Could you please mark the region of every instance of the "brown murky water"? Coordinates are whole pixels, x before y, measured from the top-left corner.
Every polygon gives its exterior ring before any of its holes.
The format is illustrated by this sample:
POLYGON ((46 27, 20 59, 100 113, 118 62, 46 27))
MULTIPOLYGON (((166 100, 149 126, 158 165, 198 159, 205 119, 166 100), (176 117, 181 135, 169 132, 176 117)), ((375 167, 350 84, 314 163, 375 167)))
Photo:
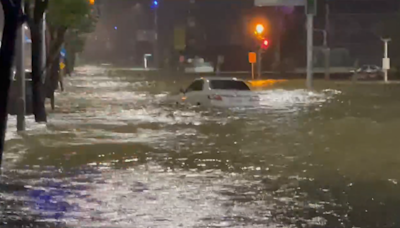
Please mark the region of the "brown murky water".
POLYGON ((48 125, 38 125, 28 118, 29 131, 21 135, 15 134, 15 117, 10 119, 0 196, 0 223, 2 227, 387 227, 400 226, 400 199, 398 181, 400 177, 399 133, 400 125, 400 85, 342 85, 317 83, 317 91, 312 93, 303 90, 303 81, 290 81, 259 92, 263 105, 256 109, 233 109, 229 110, 180 107, 166 104, 165 99, 180 87, 188 84, 191 80, 171 79, 157 80, 119 75, 110 76, 100 68, 84 67, 84 74, 67 79, 65 92, 58 95, 57 110, 50 114, 48 125))

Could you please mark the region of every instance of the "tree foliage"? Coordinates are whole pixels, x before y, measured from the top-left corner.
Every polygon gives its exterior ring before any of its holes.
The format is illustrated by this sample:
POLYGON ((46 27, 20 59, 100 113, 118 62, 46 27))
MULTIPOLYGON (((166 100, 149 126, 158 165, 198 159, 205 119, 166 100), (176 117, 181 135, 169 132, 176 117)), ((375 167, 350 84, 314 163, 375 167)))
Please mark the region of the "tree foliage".
POLYGON ((86 0, 54 0, 50 1, 48 10, 47 19, 48 25, 52 27, 59 28, 63 27, 69 29, 76 29, 80 28, 82 23, 90 16, 91 8, 90 3, 86 0))

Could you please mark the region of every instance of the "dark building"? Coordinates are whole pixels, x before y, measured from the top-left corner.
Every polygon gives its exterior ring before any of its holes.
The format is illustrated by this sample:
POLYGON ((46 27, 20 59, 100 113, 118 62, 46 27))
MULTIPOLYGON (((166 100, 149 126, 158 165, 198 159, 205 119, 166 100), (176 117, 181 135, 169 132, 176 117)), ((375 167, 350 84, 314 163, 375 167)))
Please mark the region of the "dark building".
MULTIPOLYGON (((270 69, 278 59, 292 59, 296 66, 305 66, 305 46, 306 40, 304 7, 297 7, 286 12, 284 8, 270 7, 255 7, 252 1, 244 0, 158 0, 158 31, 160 60, 169 59, 170 64, 178 59, 180 54, 191 56, 198 55, 210 61, 215 62, 218 55, 225 55, 225 62, 221 70, 248 70, 247 53, 256 49, 257 45, 252 32, 255 21, 259 20, 268 22, 270 46, 264 55, 263 63, 266 69, 270 69), (177 33, 176 28, 184 29, 184 49, 176 48, 177 33)), ((155 11, 150 0, 101 0, 101 14, 96 32, 91 37, 87 45, 85 56, 103 61, 115 62, 124 61, 131 65, 141 65, 144 53, 153 53, 153 42, 151 34, 154 28, 155 11)), ((382 56, 382 44, 374 29, 381 22, 399 10, 399 0, 325 0, 329 5, 330 12, 329 19, 329 46, 334 49, 346 50, 351 58, 347 63, 352 65, 355 59, 359 59, 360 63, 379 64, 382 56)), ((318 12, 315 21, 315 29, 325 29, 325 6, 324 1, 319 1, 318 12)), ((315 32, 314 37, 316 47, 322 45, 322 33, 315 32)), ((344 64, 340 61, 336 64, 344 64)))

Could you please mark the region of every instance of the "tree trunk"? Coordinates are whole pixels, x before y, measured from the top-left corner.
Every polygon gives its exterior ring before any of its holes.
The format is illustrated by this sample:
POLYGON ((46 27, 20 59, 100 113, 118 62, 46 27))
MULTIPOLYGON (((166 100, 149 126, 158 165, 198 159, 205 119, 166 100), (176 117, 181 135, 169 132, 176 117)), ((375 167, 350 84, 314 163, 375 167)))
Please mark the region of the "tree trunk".
POLYGON ((54 93, 58 86, 59 76, 59 64, 55 63, 58 62, 59 62, 59 55, 55 60, 52 65, 51 63, 50 71, 48 71, 46 82, 46 97, 51 99, 51 107, 53 111, 55 107, 55 98, 54 93))
POLYGON ((43 75, 43 50, 41 45, 42 43, 42 35, 41 33, 42 29, 41 22, 40 22, 31 26, 32 53, 32 91, 33 111, 35 118, 35 122, 47 122, 47 118, 44 99, 43 93, 44 87, 42 73, 43 75))
POLYGON ((54 28, 49 27, 50 35, 49 45, 49 49, 46 61, 46 70, 48 73, 46 79, 45 85, 46 91, 46 97, 51 99, 51 107, 53 111, 55 107, 55 100, 54 91, 58 88, 59 76, 60 49, 64 41, 64 36, 67 28, 63 28, 56 30, 52 29, 54 28))
POLYGON ((20 14, 21 10, 21 1, 19 0, 13 2, 6 0, 1 0, 4 12, 4 24, 3 31, 2 44, 0 50, 0 165, 1 165, 4 148, 5 138, 7 123, 8 112, 7 111, 8 96, 11 80, 11 70, 13 63, 15 51, 15 46, 17 31, 21 23, 22 19, 20 14))

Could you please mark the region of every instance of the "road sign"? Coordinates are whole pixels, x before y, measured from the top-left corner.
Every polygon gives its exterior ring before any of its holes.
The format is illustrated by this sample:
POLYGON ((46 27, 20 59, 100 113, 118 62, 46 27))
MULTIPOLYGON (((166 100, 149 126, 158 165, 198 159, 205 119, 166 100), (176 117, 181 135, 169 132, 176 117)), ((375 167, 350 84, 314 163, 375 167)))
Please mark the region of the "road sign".
POLYGON ((25 42, 28 43, 32 43, 31 39, 27 36, 25 34, 25 42))
POLYGON ((265 6, 303 6, 306 4, 305 0, 255 0, 254 2, 255 6, 260 6, 258 7, 265 6))
POLYGON ((257 54, 254 52, 249 52, 248 56, 249 62, 250 63, 256 63, 257 61, 257 54))
POLYGON ((390 68, 390 58, 383 58, 382 63, 382 69, 385 70, 389 70, 390 68))
POLYGON ((63 70, 66 66, 62 61, 60 64, 60 69, 63 70))
POLYGON ((64 59, 66 56, 66 49, 64 48, 62 48, 61 52, 60 50, 60 54, 64 59))
POLYGON ((306 5, 306 14, 312 15, 316 15, 317 13, 317 0, 307 0, 306 5))

